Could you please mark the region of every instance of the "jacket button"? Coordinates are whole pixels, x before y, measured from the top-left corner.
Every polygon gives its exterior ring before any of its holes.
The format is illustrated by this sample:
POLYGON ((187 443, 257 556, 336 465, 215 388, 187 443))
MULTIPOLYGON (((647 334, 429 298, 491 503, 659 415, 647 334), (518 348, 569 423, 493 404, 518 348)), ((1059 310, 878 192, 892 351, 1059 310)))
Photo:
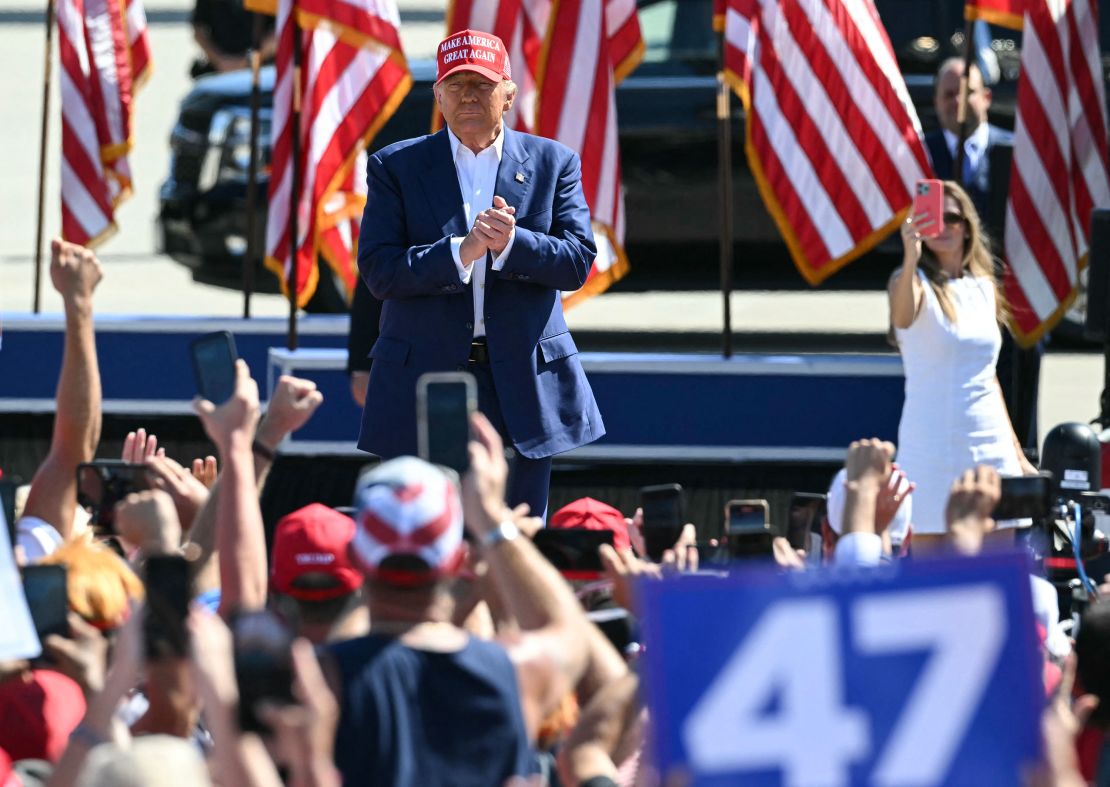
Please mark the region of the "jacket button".
POLYGON ((472 330, 473 328, 473 323, 469 321, 465 324, 466 329, 472 330))
POLYGON ((465 367, 461 365, 457 365, 459 366, 456 366, 456 371, 465 371, 465 367))

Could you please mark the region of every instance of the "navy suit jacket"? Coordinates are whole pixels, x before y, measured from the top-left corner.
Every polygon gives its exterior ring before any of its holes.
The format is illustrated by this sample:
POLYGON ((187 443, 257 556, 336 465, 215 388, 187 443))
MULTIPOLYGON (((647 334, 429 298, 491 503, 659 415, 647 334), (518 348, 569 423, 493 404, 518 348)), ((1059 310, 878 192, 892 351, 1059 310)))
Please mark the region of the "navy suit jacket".
MULTIPOLYGON (((596 252, 580 178, 580 160, 574 152, 555 141, 506 129, 495 191, 516 209, 516 231, 512 249, 500 273, 487 268, 484 308, 490 367, 506 427, 517 450, 528 458, 544 458, 593 441, 604 434, 604 425, 561 311, 561 290, 574 291, 585 282, 596 252)), ((357 254, 360 273, 373 295, 384 302, 379 336, 370 353, 373 360, 358 447, 386 458, 416 453, 416 379, 425 372, 466 370, 473 336, 474 312, 471 285, 462 284, 450 250, 450 239, 469 232, 446 129, 435 134, 396 143, 370 156, 367 169, 368 191, 357 254)))
MULTIPOLYGON (((996 126, 988 125, 987 147, 980 156, 977 168, 972 174, 971 183, 964 184, 983 222, 988 220, 988 196, 990 192, 990 150, 997 145, 1013 145, 1013 133, 996 126)), ((954 175, 954 159, 949 150, 943 131, 939 128, 926 134, 924 140, 930 156, 936 176, 938 179, 962 181, 960 177, 954 175)))

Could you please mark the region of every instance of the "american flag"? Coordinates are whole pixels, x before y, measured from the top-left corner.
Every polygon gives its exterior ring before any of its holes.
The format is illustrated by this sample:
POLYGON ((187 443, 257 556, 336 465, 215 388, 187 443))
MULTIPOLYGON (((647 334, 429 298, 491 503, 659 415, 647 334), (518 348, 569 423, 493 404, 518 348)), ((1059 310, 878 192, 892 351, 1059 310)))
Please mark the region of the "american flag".
POLYGON ((802 275, 815 285, 878 243, 908 214, 914 183, 932 173, 920 136, 920 125, 888 38, 871 0, 727 0, 724 7, 725 73, 745 107, 745 151, 758 188, 802 275))
POLYGON ((115 232, 114 209, 131 194, 132 180, 127 156, 132 147, 131 112, 136 84, 148 73, 151 63, 145 16, 140 0, 60 0, 56 8, 59 36, 62 119, 62 235, 66 240, 93 247, 115 232))
POLYGON ((618 83, 640 63, 644 47, 634 0, 455 0, 447 14, 447 34, 466 27, 495 33, 505 41, 519 94, 508 122, 513 128, 558 140, 578 153, 582 162, 582 185, 591 214, 598 254, 582 289, 562 295, 565 309, 604 290, 627 273, 629 265, 623 250, 625 227, 624 204, 621 187, 615 90, 618 83))
POLYGON ((290 264, 290 201, 294 165, 299 173, 296 300, 302 307, 314 294, 318 280, 317 255, 323 256, 352 290, 357 277, 354 258, 358 221, 365 203, 364 187, 355 173, 367 145, 394 112, 412 85, 398 34, 399 15, 395 0, 281 0, 277 8, 277 51, 272 132, 272 161, 266 241, 266 265, 280 278, 286 295, 290 264), (297 162, 292 161, 292 110, 295 90, 301 96, 300 155, 297 162), (300 28, 301 68, 299 85, 293 83, 294 14, 300 28))
POLYGON ((1023 2, 1024 16, 1021 67, 1004 243, 1007 265, 1004 286, 1012 311, 1011 324, 1018 342, 1027 346, 1034 343, 1058 322, 1076 297, 1080 271, 1086 266, 1092 209, 1110 206, 1110 183, 1107 172, 1107 116, 1097 32, 1098 22, 1094 0, 1030 0, 1023 2))

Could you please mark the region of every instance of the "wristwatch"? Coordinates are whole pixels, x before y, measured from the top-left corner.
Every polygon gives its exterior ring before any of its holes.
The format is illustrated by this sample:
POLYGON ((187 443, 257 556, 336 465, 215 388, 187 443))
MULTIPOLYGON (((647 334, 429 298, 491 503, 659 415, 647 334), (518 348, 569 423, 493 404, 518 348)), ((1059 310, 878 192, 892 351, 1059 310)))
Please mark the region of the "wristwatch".
POLYGON ((484 549, 491 549, 501 543, 514 540, 520 536, 520 530, 512 521, 504 520, 494 529, 485 534, 480 541, 484 549))

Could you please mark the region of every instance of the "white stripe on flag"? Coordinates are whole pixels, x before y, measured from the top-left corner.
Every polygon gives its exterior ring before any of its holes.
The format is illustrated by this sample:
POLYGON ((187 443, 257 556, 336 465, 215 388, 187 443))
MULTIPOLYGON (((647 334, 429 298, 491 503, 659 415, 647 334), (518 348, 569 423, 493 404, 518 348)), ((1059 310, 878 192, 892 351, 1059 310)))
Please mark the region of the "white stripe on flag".
POLYGON ((585 141, 585 134, 589 119, 590 104, 595 88, 595 75, 600 49, 600 9, 597 4, 601 0, 580 0, 573 53, 568 53, 570 64, 566 78, 565 95, 556 139, 576 151, 582 151, 585 141), (585 100, 569 100, 573 95, 590 97, 585 100))
POLYGON ((1022 291, 1039 321, 1044 321, 1056 310, 1058 302, 1054 292, 1038 263, 1021 229, 1021 223, 1017 221, 1013 210, 1012 203, 1008 203, 1006 217, 1006 235, 1005 246, 1007 259, 1015 276, 1020 284, 1022 291))
POLYGON ((85 185, 75 171, 71 169, 68 161, 63 157, 61 161, 62 179, 62 190, 65 206, 82 227, 89 239, 101 234, 109 225, 110 221, 86 189, 85 185))

